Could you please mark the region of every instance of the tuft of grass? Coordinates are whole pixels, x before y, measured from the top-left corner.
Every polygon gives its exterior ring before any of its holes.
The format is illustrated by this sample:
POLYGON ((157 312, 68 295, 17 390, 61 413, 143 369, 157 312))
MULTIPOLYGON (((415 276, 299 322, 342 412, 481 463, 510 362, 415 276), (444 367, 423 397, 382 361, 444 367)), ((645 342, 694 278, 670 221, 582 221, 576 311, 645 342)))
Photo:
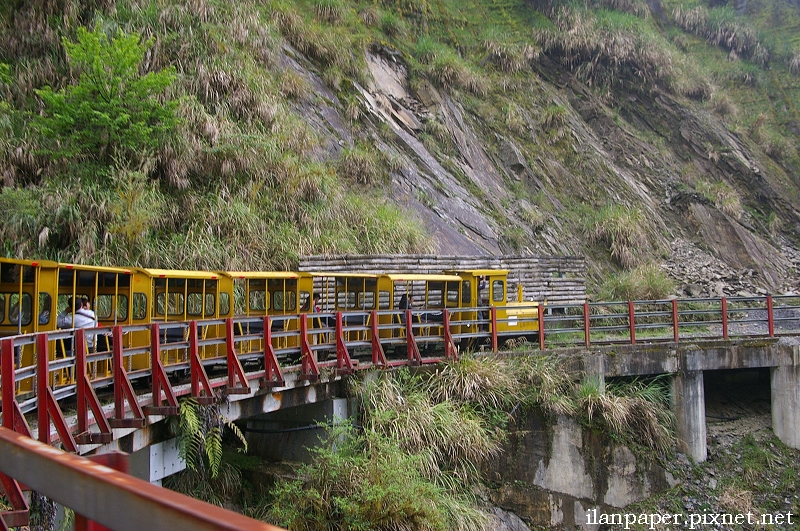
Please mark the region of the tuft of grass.
POLYGON ((587 211, 584 220, 584 232, 591 245, 604 244, 608 246, 612 257, 621 265, 626 268, 634 267, 640 264, 645 255, 642 251, 648 243, 644 227, 645 221, 643 214, 638 208, 628 208, 618 205, 609 205, 598 209, 587 211))
POLYGON ((420 381, 412 379, 399 379, 381 378, 376 383, 367 385, 364 389, 364 419, 362 424, 366 429, 396 441, 403 450, 412 454, 426 453, 426 464, 425 473, 433 477, 444 467, 455 472, 460 477, 469 477, 476 465, 486 458, 496 454, 499 448, 493 432, 487 424, 469 410, 451 402, 435 402, 420 381))
POLYGON ((540 51, 527 43, 513 43, 508 41, 506 37, 493 34, 483 40, 483 46, 487 54, 486 60, 490 61, 494 65, 501 71, 510 74, 515 74, 529 67, 530 63, 538 58, 540 51))
POLYGON ((733 9, 729 6, 714 8, 710 10, 703 6, 689 8, 676 8, 673 12, 673 16, 677 25, 690 33, 697 35, 706 39, 707 43, 725 48, 730 52, 733 59, 743 56, 751 59, 763 67, 769 59, 769 51, 758 39, 755 30, 740 17, 737 17, 733 9))
POLYGON ((674 75, 673 54, 665 41, 635 17, 616 12, 591 12, 569 8, 558 8, 551 18, 555 27, 538 29, 533 34, 545 54, 558 61, 588 83, 595 86, 612 87, 623 83, 647 89, 659 85, 670 87, 674 75))
POLYGON ((346 4, 341 0, 313 0, 313 10, 316 16, 323 21, 334 24, 341 22, 344 17, 346 9, 346 4))
POLYGON ((351 182, 361 185, 373 186, 379 183, 381 179, 381 163, 380 158, 377 152, 370 148, 362 146, 357 146, 353 148, 344 150, 340 158, 339 169, 340 174, 351 182))
POLYGON ((710 201, 723 212, 728 215, 737 219, 740 219, 744 212, 740 197, 738 193, 731 185, 724 181, 720 181, 713 183, 701 180, 695 186, 696 190, 710 201))
POLYGON ((404 20, 392 11, 384 11, 380 17, 380 29, 388 36, 396 38, 403 37, 406 33, 406 26, 404 20))
POLYGON ((551 356, 523 356, 512 359, 511 368, 520 385, 520 389, 523 394, 522 401, 530 407, 535 407, 549 415, 574 415, 577 410, 573 395, 574 382, 565 367, 564 360, 551 356))
POLYGON ((674 425, 674 418, 669 409, 669 388, 663 381, 657 380, 646 383, 640 380, 625 383, 609 384, 604 391, 596 380, 589 379, 584 381, 578 386, 577 395, 578 406, 590 426, 598 424, 603 425, 625 442, 634 446, 643 445, 657 451, 666 451, 673 445, 672 429, 674 425))
POLYGON ((655 300, 664 299, 673 294, 675 290, 675 284, 665 272, 656 264, 645 264, 634 269, 610 276, 600 288, 598 296, 602 300, 614 301, 641 300, 655 300))
POLYGON ((465 355, 455 361, 445 363, 430 376, 427 384, 432 400, 439 402, 473 403, 482 411, 495 410, 511 404, 520 398, 516 386, 516 380, 504 361, 493 357, 478 355, 465 355))
POLYGON ((425 458, 407 452, 390 439, 371 432, 356 433, 350 426, 341 426, 328 431, 325 445, 312 450, 314 454, 313 465, 304 465, 300 470, 300 479, 278 485, 272 492, 274 500, 269 520, 289 529, 324 530, 333 527, 341 529, 402 529, 410 531, 426 531, 450 529, 483 531, 488 523, 488 515, 475 508, 475 499, 459 481, 440 474, 438 481, 432 481, 422 472, 425 458))

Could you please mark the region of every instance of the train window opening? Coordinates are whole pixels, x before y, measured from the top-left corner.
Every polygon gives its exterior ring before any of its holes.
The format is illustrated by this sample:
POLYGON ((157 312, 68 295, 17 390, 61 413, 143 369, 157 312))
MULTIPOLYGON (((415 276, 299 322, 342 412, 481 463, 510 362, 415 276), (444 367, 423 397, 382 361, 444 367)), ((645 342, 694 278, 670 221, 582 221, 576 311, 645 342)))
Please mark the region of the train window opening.
POLYGON ((118 321, 123 321, 127 319, 127 309, 128 297, 121 294, 115 297, 113 294, 100 294, 95 298, 94 305, 94 310, 98 319, 109 320, 114 319, 118 321), (114 313, 115 303, 116 298, 116 316, 114 313))
POLYGON ((356 293, 351 291, 341 291, 337 293, 336 299, 336 303, 337 309, 343 309, 345 310, 354 308, 356 303, 356 293))
POLYGON ((165 309, 167 310, 167 314, 172 316, 184 314, 185 304, 185 298, 183 293, 170 292, 168 295, 164 292, 157 293, 156 302, 156 315, 162 316, 165 315, 165 309))
POLYGON ((31 266, 25 266, 17 264, 2 263, 4 264, 0 264, 0 282, 20 284, 20 269, 22 269, 22 283, 33 283, 35 280, 35 268, 31 266))
POLYGON ((2 293, 0 293, 0 323, 1 321, 2 323, 5 318, 5 308, 6 294, 2 293))
POLYGON ((230 295, 228 292, 219 292, 219 315, 229 315, 231 310, 231 306, 230 295))
POLYGON ((148 307, 147 298, 146 294, 137 292, 133 294, 133 316, 135 320, 140 320, 146 319, 148 307))
POLYGON ((294 292, 280 291, 276 291, 273 295, 274 310, 283 312, 294 311, 296 308, 296 295, 294 292))
POLYGON ((160 288, 166 287, 168 283, 171 288, 182 288, 186 287, 186 279, 180 278, 155 278, 153 283, 155 287, 160 288))
POLYGON ((461 288, 461 300, 462 304, 467 305, 471 305, 471 282, 468 280, 463 280, 461 288))
POLYGON ((202 316, 202 293, 192 292, 187 295, 187 314, 193 316, 202 316))
POLYGON ((359 308, 366 310, 372 310, 375 306, 375 295, 373 291, 367 291, 359 293, 359 308))
POLYGON ((20 303, 20 293, 12 293, 9 297, 9 322, 16 325, 20 324, 23 326, 29 325, 31 321, 32 301, 32 296, 28 293, 22 293, 21 306, 20 303))
POLYGON ((311 306, 311 298, 309 292, 305 291, 301 291, 299 296, 300 306, 301 311, 309 311, 314 312, 314 310, 311 306))
POLYGON ((51 318, 52 312, 52 299, 50 293, 40 292, 39 295, 39 314, 38 321, 40 325, 45 325, 49 323, 51 318))
POLYGON ((205 298, 205 316, 211 317, 216 316, 216 296, 212 293, 206 293, 205 298))
POLYGON ((492 283, 492 294, 493 302, 505 302, 504 280, 494 280, 492 283))
POLYGON ((437 283, 435 288, 431 287, 435 285, 432 282, 429 286, 427 293, 426 307, 438 308, 442 307, 442 297, 443 295, 441 287, 441 283, 437 283))
POLYGON ((263 290, 251 290, 249 293, 249 307, 250 311, 265 311, 268 306, 268 301, 267 292, 263 290))
POLYGON ((84 287, 95 287, 97 279, 97 274, 92 271, 79 271, 78 273, 77 286, 84 287))
POLYGON ((459 288, 457 283, 448 282, 446 292, 446 307, 458 307, 459 303, 459 288))

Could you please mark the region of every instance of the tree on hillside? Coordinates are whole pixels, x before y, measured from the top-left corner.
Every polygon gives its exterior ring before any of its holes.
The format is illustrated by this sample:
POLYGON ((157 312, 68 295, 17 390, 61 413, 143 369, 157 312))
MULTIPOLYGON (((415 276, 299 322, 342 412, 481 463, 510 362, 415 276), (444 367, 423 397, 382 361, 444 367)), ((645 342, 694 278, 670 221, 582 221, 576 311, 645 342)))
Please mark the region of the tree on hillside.
POLYGON ((116 160, 135 162, 140 161, 162 144, 167 134, 175 129, 177 122, 175 111, 179 101, 166 98, 164 93, 176 77, 173 69, 141 74, 139 66, 151 42, 142 43, 139 35, 126 35, 120 31, 111 39, 98 28, 90 32, 83 28, 78 29, 76 43, 64 39, 63 43, 70 66, 77 81, 57 91, 48 86, 36 91, 44 105, 44 112, 33 120, 33 126, 42 136, 45 152, 54 158, 64 157, 93 165, 107 166, 116 160))

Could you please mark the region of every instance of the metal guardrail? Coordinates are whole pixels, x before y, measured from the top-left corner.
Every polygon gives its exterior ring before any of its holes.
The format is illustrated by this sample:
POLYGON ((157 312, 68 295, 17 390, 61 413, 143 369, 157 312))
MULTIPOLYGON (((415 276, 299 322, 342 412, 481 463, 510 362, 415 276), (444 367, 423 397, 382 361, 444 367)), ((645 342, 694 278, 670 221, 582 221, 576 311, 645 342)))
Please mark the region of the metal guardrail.
POLYGON ((219 387, 229 394, 252 394, 250 382, 257 379, 260 388, 284 387, 286 374, 296 373, 299 380, 317 381, 323 370, 343 375, 361 369, 433 363, 457 357, 460 350, 486 345, 496 353, 504 341, 525 337, 540 349, 592 345, 792 335, 800 335, 800 295, 744 298, 605 302, 553 306, 541 304, 515 305, 515 314, 508 316, 512 307, 449 308, 440 313, 423 310, 392 310, 285 315, 112 327, 106 350, 88 352, 87 334, 109 333, 109 329, 81 329, 0 339, 0 385, 3 428, 32 437, 23 414, 37 411, 39 441, 47 445, 58 439, 67 451, 75 452, 81 444, 103 444, 113 440, 113 428, 137 428, 146 425, 148 416, 178 414, 178 392, 171 381, 181 378, 190 383, 186 392, 202 403, 212 402, 219 387), (68 425, 58 401, 68 396, 77 396, 76 425, 68 425), (107 419, 95 390, 113 387, 115 409, 107 419), (152 399, 145 404, 134 390, 133 381, 148 377, 152 399), (55 360, 53 350, 59 340, 70 340, 74 349, 55 360), (35 365, 19 366, 20 349, 34 349, 35 365), (125 339, 131 334, 144 332, 150 338, 147 344, 133 345, 125 339))
MULTIPOLYGON (((0 426, 0 469, 6 478, 12 477, 39 493, 73 510, 85 518, 76 518, 76 531, 98 529, 93 522, 115 531, 171 531, 185 529, 196 531, 282 531, 279 528, 161 487, 85 458, 55 448, 0 426)), ((0 529, 28 525, 27 516, 21 509, 6 518, 0 519, 0 529)))

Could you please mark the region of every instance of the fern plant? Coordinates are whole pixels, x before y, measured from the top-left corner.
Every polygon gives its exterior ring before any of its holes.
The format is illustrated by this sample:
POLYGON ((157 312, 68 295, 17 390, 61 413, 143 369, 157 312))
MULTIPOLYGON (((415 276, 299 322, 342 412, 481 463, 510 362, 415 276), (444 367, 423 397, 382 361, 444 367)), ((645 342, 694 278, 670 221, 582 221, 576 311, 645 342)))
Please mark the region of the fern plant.
POLYGON ((228 428, 242 444, 241 451, 247 452, 247 442, 241 430, 232 422, 226 421, 219 411, 219 404, 203 405, 199 404, 196 399, 190 397, 182 400, 177 421, 177 441, 180 457, 185 460, 187 468, 198 473, 203 478, 216 478, 219 473, 222 456, 222 446, 224 429, 228 428))

